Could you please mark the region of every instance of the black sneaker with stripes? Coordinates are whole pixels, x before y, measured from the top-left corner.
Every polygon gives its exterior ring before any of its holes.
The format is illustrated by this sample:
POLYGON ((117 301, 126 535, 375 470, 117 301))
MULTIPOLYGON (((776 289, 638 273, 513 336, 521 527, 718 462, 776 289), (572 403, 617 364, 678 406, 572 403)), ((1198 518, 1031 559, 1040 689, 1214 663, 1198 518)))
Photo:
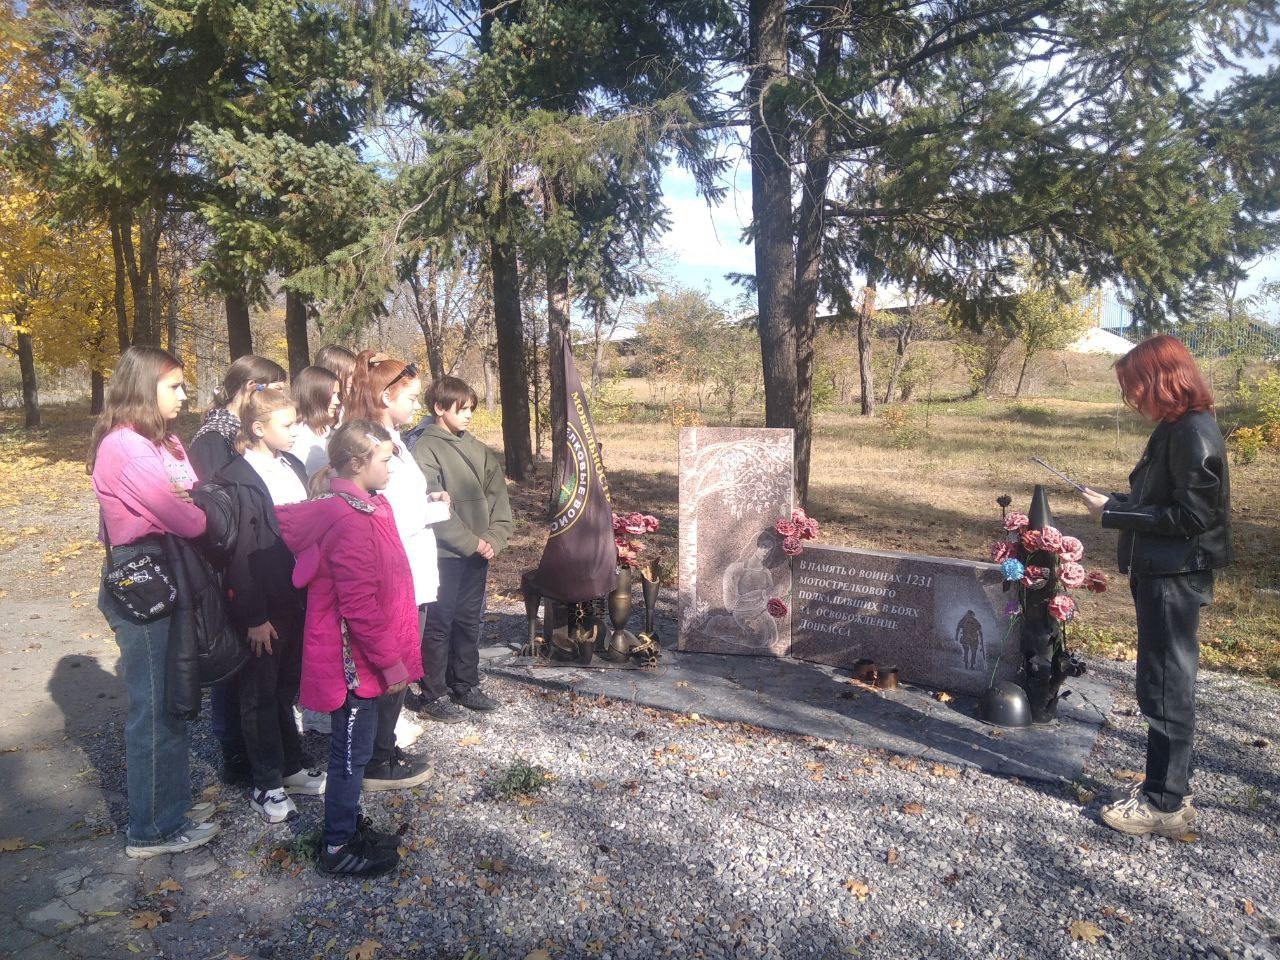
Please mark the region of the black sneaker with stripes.
POLYGON ((389 872, 398 865, 400 858, 397 849, 380 846, 364 831, 358 830, 348 843, 331 853, 326 847, 322 848, 316 866, 320 873, 333 876, 372 877, 389 872))

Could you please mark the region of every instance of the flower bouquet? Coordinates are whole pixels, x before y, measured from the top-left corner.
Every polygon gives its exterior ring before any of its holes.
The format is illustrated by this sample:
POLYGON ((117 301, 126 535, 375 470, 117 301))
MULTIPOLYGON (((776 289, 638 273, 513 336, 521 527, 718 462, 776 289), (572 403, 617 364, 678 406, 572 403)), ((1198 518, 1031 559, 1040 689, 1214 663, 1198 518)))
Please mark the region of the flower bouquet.
MULTIPOLYGON (((1099 570, 1087 571, 1082 564, 1084 549, 1080 539, 1064 534, 1052 524, 1043 488, 1037 487, 1030 514, 1006 513, 1001 520, 1005 536, 991 545, 991 561, 1000 565, 1006 590, 1016 590, 1016 599, 1011 599, 1005 612, 1020 620, 1024 682, 1034 723, 1046 723, 1054 718, 1060 697, 1058 691, 1066 677, 1084 674, 1084 662, 1067 647, 1066 625, 1076 619, 1078 606, 1070 591, 1080 589, 1101 593, 1108 588, 1107 576, 1099 570)), ((1001 510, 1009 504, 1008 497, 1000 497, 1001 510)))
MULTIPOLYGON (((804 542, 816 538, 821 529, 817 520, 808 516, 802 508, 795 508, 790 516, 779 519, 774 526, 774 531, 781 539, 780 549, 787 558, 794 559, 804 552, 804 542)), ((766 611, 776 619, 782 619, 789 614, 789 607, 784 597, 774 597, 767 600, 766 611)))

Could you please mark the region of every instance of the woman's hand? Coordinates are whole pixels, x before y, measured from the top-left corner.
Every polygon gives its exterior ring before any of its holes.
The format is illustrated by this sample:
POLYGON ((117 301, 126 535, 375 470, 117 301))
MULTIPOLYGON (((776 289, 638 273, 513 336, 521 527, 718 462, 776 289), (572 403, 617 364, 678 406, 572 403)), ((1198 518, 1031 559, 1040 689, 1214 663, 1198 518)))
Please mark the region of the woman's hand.
POLYGON ((248 632, 251 648, 255 656, 260 657, 265 653, 270 656, 273 652, 271 641, 278 638, 278 634, 271 623, 268 621, 258 626, 249 628, 248 632))
POLYGON ((402 680, 388 686, 386 690, 386 695, 396 695, 407 689, 407 680, 402 680))
POLYGON ((438 502, 446 504, 451 504, 451 499, 450 494, 446 491, 440 491, 436 492, 430 493, 428 499, 432 502, 438 502))
POLYGON ((1106 495, 1098 492, 1086 486, 1079 494, 1086 504, 1090 517, 1100 523, 1103 511, 1110 498, 1106 495))

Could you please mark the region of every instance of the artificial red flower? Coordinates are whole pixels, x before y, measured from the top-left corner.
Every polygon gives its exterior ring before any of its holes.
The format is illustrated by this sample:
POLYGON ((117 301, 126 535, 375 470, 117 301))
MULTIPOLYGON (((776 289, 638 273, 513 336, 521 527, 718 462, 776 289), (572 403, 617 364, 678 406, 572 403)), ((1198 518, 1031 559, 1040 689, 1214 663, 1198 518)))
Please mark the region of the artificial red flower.
POLYGON ((1093 570, 1086 575, 1085 586, 1090 592, 1099 593, 1105 592, 1108 587, 1108 577, 1102 570, 1093 570))
POLYGON ((801 528, 806 524, 809 519, 805 511, 801 508, 795 508, 792 512, 790 519, 797 529, 801 528))
POLYGON ((1077 588, 1084 584, 1086 579, 1086 572, 1081 564, 1071 561, 1066 561, 1060 564, 1058 571, 1058 577, 1063 586, 1070 588, 1077 588))
POLYGON ((769 599, 767 603, 767 612, 775 618, 780 619, 786 616, 789 611, 787 604, 780 598, 775 597, 769 599))
POLYGON ((1045 567, 1028 565, 1025 569, 1025 573, 1021 581, 1023 586, 1030 589, 1037 589, 1044 586, 1047 581, 1048 571, 1045 567))
POLYGON ((992 562, 999 564, 1008 559, 1017 559, 1017 544, 1007 540, 1002 540, 991 543, 991 552, 992 562))
POLYGON ((656 532, 659 528, 659 519, 652 515, 643 515, 641 518, 645 526, 645 532, 649 533, 656 532))
POLYGON ((1011 531, 1019 531, 1025 528, 1029 525, 1029 518, 1026 514, 1018 513, 1011 513, 1005 517, 1003 523, 1004 529, 1011 531))
POLYGON ((1063 542, 1063 536, 1059 530, 1051 526, 1045 526, 1040 532, 1040 544, 1042 549, 1051 552, 1057 552, 1062 548, 1063 542))
POLYGON ((775 531, 784 538, 796 536, 798 532, 795 524, 789 519, 784 518, 778 520, 775 525, 775 531))
POLYGON ((788 536, 783 539, 782 546, 782 550, 785 555, 789 557, 797 557, 803 553, 803 545, 799 537, 795 536, 788 536))
POLYGON ((804 530, 800 534, 802 539, 815 539, 819 532, 819 522, 812 518, 807 518, 804 525, 804 530))
POLYGON ((1064 594, 1053 597, 1047 605, 1047 610, 1050 616, 1057 620, 1064 622, 1073 618, 1076 611, 1075 601, 1070 597, 1064 594))
POLYGON ((1035 552, 1041 548, 1041 531, 1030 529, 1023 529, 1021 532, 1021 542, 1025 550, 1030 553, 1035 552))
POLYGON ((1083 558, 1084 552, 1084 548, 1082 542, 1077 538, 1073 536, 1063 536, 1062 541, 1062 545, 1058 551, 1060 558, 1065 561, 1078 562, 1083 558))

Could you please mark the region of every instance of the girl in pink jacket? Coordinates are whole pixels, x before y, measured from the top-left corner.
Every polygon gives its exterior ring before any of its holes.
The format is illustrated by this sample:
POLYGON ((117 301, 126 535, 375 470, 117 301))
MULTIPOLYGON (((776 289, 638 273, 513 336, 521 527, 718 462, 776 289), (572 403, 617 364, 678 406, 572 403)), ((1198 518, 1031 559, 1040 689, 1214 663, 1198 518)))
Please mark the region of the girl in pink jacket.
POLYGON ((358 812, 361 783, 377 729, 377 697, 398 692, 423 675, 412 576, 389 503, 377 492, 386 485, 393 448, 388 432, 368 420, 350 420, 337 429, 327 444, 330 464, 312 479, 313 500, 276 508, 283 539, 296 558, 294 583, 308 590, 300 694, 302 707, 331 713, 330 753, 325 801, 325 830, 317 868, 325 874, 372 876, 392 870, 399 863, 395 836, 376 832, 358 812))

